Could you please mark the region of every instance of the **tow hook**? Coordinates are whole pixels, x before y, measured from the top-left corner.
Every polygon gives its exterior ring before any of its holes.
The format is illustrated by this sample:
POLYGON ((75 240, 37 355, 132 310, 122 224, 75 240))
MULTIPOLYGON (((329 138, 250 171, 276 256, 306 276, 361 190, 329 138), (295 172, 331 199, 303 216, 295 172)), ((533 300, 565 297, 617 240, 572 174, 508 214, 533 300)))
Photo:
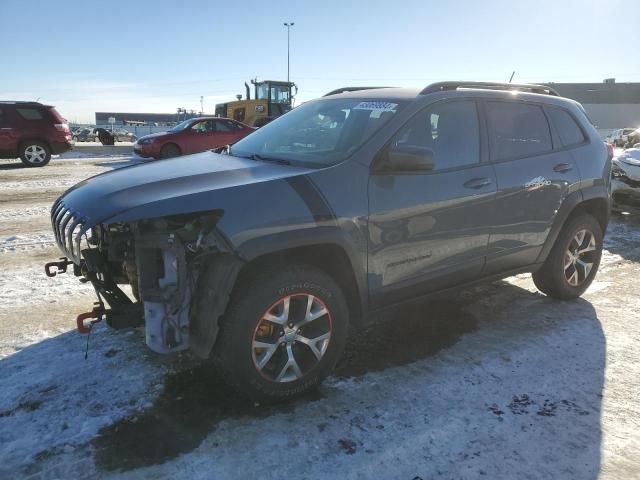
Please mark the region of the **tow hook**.
POLYGON ((67 266, 73 264, 73 262, 65 257, 61 257, 59 262, 50 262, 45 265, 45 272, 48 277, 54 277, 60 273, 66 273, 67 269, 67 266), (55 266, 56 270, 52 270, 55 266))
POLYGON ((97 302, 95 306, 92 311, 83 313, 77 316, 76 320, 77 324, 77 329, 79 333, 84 334, 89 334, 91 331, 94 324, 99 322, 103 320, 103 317, 106 312, 104 306, 101 302, 97 302), (89 319, 95 319, 86 323, 84 321, 89 319))

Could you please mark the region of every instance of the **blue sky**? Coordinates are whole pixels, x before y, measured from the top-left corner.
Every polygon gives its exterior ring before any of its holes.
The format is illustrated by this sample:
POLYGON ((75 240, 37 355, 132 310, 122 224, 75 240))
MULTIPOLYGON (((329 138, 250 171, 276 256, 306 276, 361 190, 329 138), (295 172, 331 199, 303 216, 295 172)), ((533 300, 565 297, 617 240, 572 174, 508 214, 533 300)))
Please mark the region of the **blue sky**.
POLYGON ((506 81, 515 69, 515 81, 598 82, 613 76, 619 81, 640 81, 640 32, 636 2, 617 0, 550 1, 459 0, 277 1, 132 1, 126 2, 2 0, 0 4, 0 43, 3 47, 0 74, 0 99, 37 99, 54 104, 70 121, 91 121, 95 110, 173 112, 178 106, 199 110, 200 95, 205 96, 205 111, 212 112, 215 104, 244 92, 243 82, 253 78, 286 79, 286 21, 296 22, 291 32, 291 77, 299 86, 298 102, 313 98, 344 85, 390 85, 420 87, 434 81, 453 79, 506 81))

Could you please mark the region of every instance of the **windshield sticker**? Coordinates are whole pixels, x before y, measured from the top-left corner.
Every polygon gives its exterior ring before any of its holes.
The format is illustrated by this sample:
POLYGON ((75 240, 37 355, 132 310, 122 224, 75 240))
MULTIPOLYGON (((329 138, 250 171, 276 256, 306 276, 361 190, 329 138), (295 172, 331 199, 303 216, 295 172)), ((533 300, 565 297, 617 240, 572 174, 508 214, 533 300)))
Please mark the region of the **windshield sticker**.
POLYGON ((398 104, 394 103, 386 102, 381 102, 370 101, 366 102, 361 102, 352 109, 357 110, 370 110, 378 112, 395 112, 396 108, 398 104))

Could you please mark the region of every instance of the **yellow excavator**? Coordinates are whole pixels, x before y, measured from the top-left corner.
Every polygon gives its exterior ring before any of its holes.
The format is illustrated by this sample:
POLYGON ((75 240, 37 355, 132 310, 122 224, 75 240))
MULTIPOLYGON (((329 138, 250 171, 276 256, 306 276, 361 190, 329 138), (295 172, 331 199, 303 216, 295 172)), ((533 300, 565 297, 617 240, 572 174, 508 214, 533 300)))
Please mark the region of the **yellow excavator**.
POLYGON ((255 127, 260 127, 268 123, 275 118, 291 110, 292 106, 292 98, 297 92, 297 86, 292 82, 268 80, 258 82, 256 78, 250 82, 254 85, 254 98, 251 97, 249 85, 245 82, 246 96, 244 100, 241 95, 237 95, 237 100, 218 104, 214 107, 216 116, 230 118, 255 127))

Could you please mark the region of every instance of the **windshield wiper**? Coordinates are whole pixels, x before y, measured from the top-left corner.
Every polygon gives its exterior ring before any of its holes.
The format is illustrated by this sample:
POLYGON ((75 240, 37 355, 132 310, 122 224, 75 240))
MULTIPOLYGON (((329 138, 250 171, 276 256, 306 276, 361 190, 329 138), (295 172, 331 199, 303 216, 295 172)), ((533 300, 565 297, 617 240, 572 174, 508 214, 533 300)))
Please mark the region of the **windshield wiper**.
POLYGON ((291 165, 291 162, 289 160, 280 158, 268 157, 257 154, 252 154, 248 156, 239 156, 242 158, 259 161, 263 161, 275 163, 283 165, 291 165))

